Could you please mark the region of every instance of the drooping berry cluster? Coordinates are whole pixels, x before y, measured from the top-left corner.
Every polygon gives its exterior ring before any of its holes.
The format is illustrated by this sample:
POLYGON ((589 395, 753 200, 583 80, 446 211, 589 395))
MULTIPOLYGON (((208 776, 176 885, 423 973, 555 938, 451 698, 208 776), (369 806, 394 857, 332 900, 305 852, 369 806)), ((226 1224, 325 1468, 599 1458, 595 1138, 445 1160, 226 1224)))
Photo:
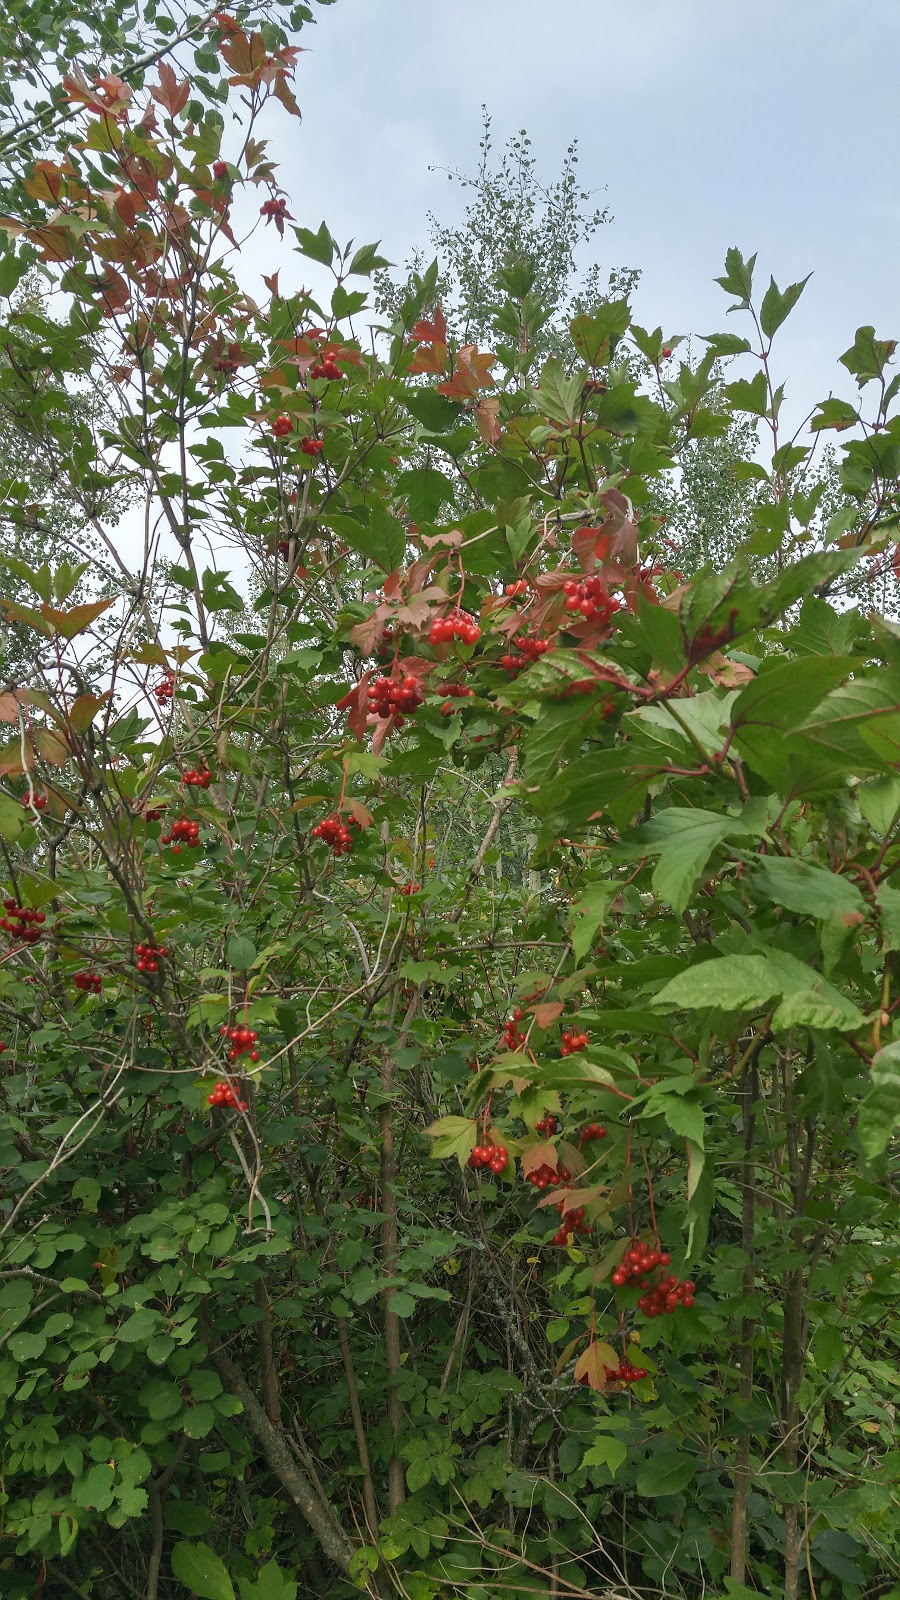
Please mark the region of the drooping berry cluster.
POLYGON ((273 219, 278 227, 279 233, 283 233, 283 222, 290 217, 287 208, 287 201, 283 198, 272 198, 265 201, 260 208, 260 214, 267 219, 273 219))
POLYGON ((590 576, 581 581, 569 580, 564 583, 565 609, 572 613, 577 612, 586 620, 607 622, 620 608, 620 602, 610 594, 605 581, 600 576, 590 576))
POLYGON ((12 897, 3 900, 3 907, 7 914, 0 922, 0 927, 24 944, 35 944, 40 940, 42 927, 46 919, 45 914, 37 909, 20 906, 12 897))
POLYGON ((409 896, 420 892, 420 884, 413 882, 408 882, 398 886, 398 892, 402 895, 409 896))
POLYGON ((525 1013, 520 1007, 516 1007, 511 1016, 504 1024, 503 1043, 508 1051, 515 1052, 525 1043, 526 1035, 518 1030, 518 1024, 525 1013))
POLYGON ((228 1060, 233 1061, 246 1054, 252 1063, 259 1062, 259 1052, 255 1047, 258 1036, 257 1032, 244 1025, 238 1026, 221 1025, 220 1034, 229 1040, 228 1060))
POLYGON ((152 692, 159 703, 162 704, 172 700, 174 694, 175 682, 174 675, 168 672, 154 687, 152 692))
POLYGON ((589 1039, 586 1033, 574 1030, 563 1031, 561 1046, 561 1054, 565 1056, 582 1051, 587 1046, 589 1039))
POLYGON ((642 1289, 650 1286, 646 1275, 661 1265, 668 1265, 671 1259, 670 1254, 640 1241, 635 1241, 625 1253, 619 1267, 613 1272, 611 1281, 616 1288, 630 1284, 639 1283, 642 1289))
POLYGON ((212 776, 209 770, 204 768, 198 770, 192 769, 185 772, 182 779, 182 783, 188 787, 196 787, 204 789, 208 789, 212 780, 212 776))
POLYGON ((552 1113, 545 1113, 535 1125, 535 1131, 551 1136, 557 1132, 558 1126, 557 1118, 552 1113))
POLYGON ((208 1103, 212 1106, 220 1106, 237 1109, 244 1112, 248 1109, 247 1102, 237 1096, 227 1080, 219 1080, 208 1097, 208 1103))
POLYGON ((336 857, 349 853, 352 847, 353 839, 352 829, 356 824, 352 818, 345 823, 338 814, 330 814, 313 827, 311 831, 313 837, 320 840, 329 847, 336 857))
POLYGON ((316 379, 339 380, 343 376, 341 368, 337 364, 334 355, 323 353, 322 359, 309 369, 309 378, 316 379))
POLYGON ((21 803, 23 807, 40 811, 46 807, 47 803, 47 799, 46 795, 30 790, 22 797, 21 803))
POLYGON ((166 958, 169 953, 167 947, 163 945, 158 946, 150 943, 138 942, 135 946, 135 962, 136 970, 143 973, 156 973, 159 969, 159 961, 166 958))
POLYGON ((555 1171, 548 1163, 543 1163, 537 1168, 525 1175, 527 1182, 542 1192, 549 1187, 555 1187, 571 1181, 571 1173, 566 1167, 561 1166, 555 1171))
POLYGON ((386 676, 376 677, 367 687, 368 708, 371 713, 382 718, 398 717, 415 713, 425 698, 424 690, 418 679, 410 673, 396 680, 386 676))
POLYGON ((100 975, 89 970, 83 970, 73 974, 73 982, 76 989, 85 992, 91 992, 100 995, 102 987, 102 980, 100 975))
POLYGON ((448 642, 456 638, 469 645, 476 643, 481 634, 480 628, 471 615, 457 607, 443 618, 435 618, 430 627, 429 640, 432 645, 448 642))
POLYGON ((593 1122, 584 1127, 579 1136, 579 1144, 582 1145, 593 1140, 604 1139, 607 1135, 607 1131, 606 1126, 593 1122))
POLYGON ((191 848, 199 847, 199 822, 183 817, 172 822, 168 832, 161 835, 161 844, 172 844, 172 854, 180 853, 182 842, 191 848))
POLYGON ((305 435, 300 442, 300 448, 303 453, 311 457, 316 457, 321 453, 324 448, 324 441, 315 439, 305 435))
POLYGON ((672 1314, 681 1307, 688 1309, 694 1305, 695 1283, 691 1279, 680 1282, 675 1274, 661 1274, 657 1283, 648 1289, 638 1300, 638 1309, 647 1316, 653 1318, 667 1313, 672 1314))
POLYGON ((631 1384, 646 1378, 648 1374, 646 1369, 636 1367, 624 1357, 618 1367, 614 1368, 604 1367, 607 1383, 614 1383, 631 1384))
POLYGON ((519 654, 507 653, 500 658, 500 666, 509 673, 521 671, 528 665, 537 660, 552 647, 552 640, 521 635, 516 635, 513 642, 519 654))
POLYGON ((529 591, 529 582, 523 578, 510 583, 505 586, 505 595, 509 598, 515 598, 529 591))
POLYGON ((466 685, 454 682, 437 685, 435 693, 451 698, 461 698, 473 696, 475 692, 472 688, 466 685))
POLYGON ((551 1240, 556 1247, 567 1248, 575 1234, 590 1234, 590 1225, 586 1223, 584 1207, 576 1207, 566 1211, 564 1200, 556 1204, 556 1209, 562 1218, 561 1224, 551 1240))
POLYGON ((282 413, 275 418, 272 424, 272 433, 277 438, 282 438, 293 432, 293 420, 286 414, 282 413))
POLYGON ((506 1147, 497 1145, 492 1142, 474 1147, 468 1159, 467 1165, 472 1168, 488 1168, 496 1174, 502 1173, 508 1165, 508 1153, 506 1147))

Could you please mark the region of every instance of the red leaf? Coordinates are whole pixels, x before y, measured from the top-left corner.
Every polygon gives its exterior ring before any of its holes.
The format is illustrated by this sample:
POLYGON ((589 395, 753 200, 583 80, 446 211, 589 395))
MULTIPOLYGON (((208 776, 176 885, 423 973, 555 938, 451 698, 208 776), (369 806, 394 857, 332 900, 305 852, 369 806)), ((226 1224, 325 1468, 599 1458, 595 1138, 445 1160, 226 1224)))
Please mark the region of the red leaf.
POLYGON ((545 1002, 532 1007, 532 1015, 539 1028, 546 1029, 557 1019, 564 1010, 564 1004, 560 1002, 545 1002))
POLYGON ((174 70, 169 63, 162 60, 159 64, 160 85, 149 88, 151 97, 174 117, 183 109, 187 102, 190 92, 190 84, 186 78, 179 84, 174 70))

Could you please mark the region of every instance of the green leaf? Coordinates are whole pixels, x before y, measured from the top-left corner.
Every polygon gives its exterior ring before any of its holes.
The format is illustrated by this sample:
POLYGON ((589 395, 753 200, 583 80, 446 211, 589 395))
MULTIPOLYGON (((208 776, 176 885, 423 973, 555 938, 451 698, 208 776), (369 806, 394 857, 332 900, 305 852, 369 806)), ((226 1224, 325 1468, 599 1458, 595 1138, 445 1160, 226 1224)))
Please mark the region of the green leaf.
POLYGON ((819 403, 819 409, 809 424, 811 431, 820 431, 826 429, 832 429, 839 431, 855 426, 859 419, 858 410, 849 403, 836 398, 830 398, 819 403))
POLYGON ((169 1498, 166 1502, 164 1516, 166 1526, 180 1533, 194 1536, 204 1533, 209 1527, 212 1521, 212 1514, 206 1507, 186 1501, 169 1498))
POLYGON ((182 1410, 182 1396, 176 1384, 158 1378, 152 1380, 143 1386, 138 1396, 139 1403, 153 1420, 160 1420, 174 1417, 182 1410))
POLYGON ((455 1157, 463 1168, 477 1142, 477 1125, 474 1120, 456 1116, 448 1116, 438 1120, 425 1130, 427 1135, 435 1139, 434 1153, 437 1158, 455 1157))
POLYGON ((330 525, 339 536, 367 559, 387 572, 392 572, 401 565, 406 551, 407 535, 404 525, 380 501, 372 500, 367 507, 359 509, 358 515, 332 513, 329 517, 330 525))
POLYGON ((770 339, 785 320, 799 299, 811 274, 801 281, 790 285, 783 292, 779 290, 773 277, 765 294, 760 311, 760 325, 764 334, 770 339))
POLYGON ((855 792, 857 801, 864 817, 877 835, 882 838, 889 833, 900 813, 900 779, 891 773, 859 785, 855 792))
POLYGON ((242 935, 233 935, 227 940, 225 948, 225 958, 229 966, 241 970, 245 970, 251 967, 256 959, 257 953, 256 947, 252 940, 242 935))
POLYGON ((877 891, 876 899, 881 912, 883 932, 882 947, 884 951, 900 950, 900 891, 887 884, 882 884, 877 891))
POLYGON ((394 1292, 387 1297, 387 1309, 395 1313, 398 1317, 405 1318, 413 1315, 416 1309, 416 1300, 409 1294, 402 1292, 394 1292))
POLYGON ((572 907, 572 929, 571 940, 573 952, 577 960, 582 960, 592 945, 596 932, 603 924, 610 904, 618 891, 618 884, 608 881, 590 885, 572 907))
POLYGON ((260 1568, 255 1581, 239 1576, 238 1583, 241 1600, 296 1600, 297 1590, 297 1583, 285 1577, 275 1560, 270 1560, 260 1568))
POLYGON ((894 1041, 876 1054, 870 1070, 869 1085, 861 1103, 858 1122, 858 1133, 864 1152, 869 1160, 873 1160, 882 1154, 900 1123, 900 1041, 894 1041))
POLYGON ((174 1545, 171 1557, 172 1574, 194 1595, 203 1600, 234 1600, 234 1591, 232 1583, 224 1564, 208 1545, 202 1542, 194 1544, 181 1541, 174 1545))
POLYGON ((751 380, 739 379, 725 386, 725 394, 733 410, 745 412, 759 416, 767 415, 770 403, 765 374, 759 370, 751 380))
POLYGON ((852 881, 835 873, 795 858, 772 857, 762 857, 752 876, 753 887, 775 904, 791 912, 824 920, 829 918, 862 915, 866 908, 860 891, 852 881))
POLYGON ((732 247, 726 252, 725 275, 715 280, 727 293, 733 295, 744 308, 749 305, 752 293, 753 272, 757 258, 756 254, 745 261, 737 247, 732 247))
POLYGON ((324 220, 316 233, 303 227, 295 226, 293 230, 297 241, 299 252, 327 267, 331 265, 334 253, 334 243, 324 220))
POLYGON ((366 245, 358 248, 346 269, 349 274, 369 276, 372 272, 392 265, 387 259, 378 254, 380 240, 375 243, 366 245))
POLYGON ((579 375, 569 376, 558 358, 550 357, 543 368, 539 385, 533 392, 534 406, 545 413, 552 421, 569 427, 573 427, 582 393, 582 379, 579 375))
POLYGON ((697 1469, 697 1459, 684 1453, 664 1448, 639 1464, 636 1476, 636 1489, 639 1496, 646 1497, 656 1497, 680 1493, 694 1477, 697 1469))
POLYGON ((667 1124, 677 1136, 689 1139, 702 1151, 704 1143, 705 1125, 705 1118, 702 1106, 696 1099, 665 1092, 657 1092, 647 1101, 646 1109, 648 1115, 662 1114, 667 1124))
POLYGON ((767 1004, 781 992, 777 971, 764 955, 744 955, 709 959, 689 968, 667 983, 654 997, 653 1005, 660 1010, 679 1009, 715 1009, 725 1011, 756 1009, 767 1004))
POLYGON ((438 393, 431 388, 410 386, 404 389, 403 396, 404 402, 411 415, 431 433, 448 433, 456 427, 463 413, 463 406, 438 393))
POLYGON ((436 522, 443 504, 454 500, 455 490, 453 482, 442 472, 433 466, 428 465, 403 472, 396 479, 396 492, 406 499, 411 517, 416 522, 436 522))
POLYGON ((728 837, 746 837, 749 831, 740 820, 699 809, 673 807, 666 809, 637 831, 638 846, 642 853, 661 855, 653 876, 653 888, 679 915, 689 903, 697 883, 716 847, 728 837))
POLYGON ((618 1469, 627 1460, 628 1452, 626 1444, 621 1440, 608 1434, 601 1434, 595 1443, 586 1451, 581 1464, 582 1468, 590 1466, 599 1466, 608 1468, 611 1476, 615 1476, 618 1469))
POLYGON ((876 340, 874 326, 866 325, 857 329, 853 345, 839 359, 849 372, 855 376, 859 389, 875 379, 880 379, 896 348, 896 340, 876 340))

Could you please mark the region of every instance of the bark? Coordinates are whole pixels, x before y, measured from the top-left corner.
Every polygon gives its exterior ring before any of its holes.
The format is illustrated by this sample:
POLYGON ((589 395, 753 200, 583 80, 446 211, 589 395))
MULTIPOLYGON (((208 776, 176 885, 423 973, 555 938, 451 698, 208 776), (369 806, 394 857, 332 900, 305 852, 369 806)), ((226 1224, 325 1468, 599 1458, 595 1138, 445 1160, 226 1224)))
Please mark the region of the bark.
POLYGON ((259 1356, 260 1378, 264 1408, 269 1421, 276 1429, 281 1423, 281 1400, 277 1366, 275 1358, 271 1307, 264 1280, 261 1275, 255 1282, 254 1295, 256 1306, 264 1314, 256 1326, 259 1356))
POLYGON ((307 1474, 298 1466, 282 1429, 271 1423, 263 1407, 224 1349, 211 1348, 210 1359, 229 1390, 241 1400, 245 1418, 271 1469, 292 1501, 303 1515, 327 1557, 346 1574, 349 1570, 354 1548, 344 1533, 330 1504, 318 1494, 307 1474))
MULTIPOLYGON (((731 1577, 738 1583, 744 1583, 746 1568, 747 1528, 747 1510, 750 1482, 750 1454, 751 1440, 746 1414, 752 1400, 754 1368, 753 1321, 746 1314, 743 1318, 738 1362, 740 1375, 738 1392, 743 1430, 738 1440, 734 1472, 731 1526, 731 1577)), ((742 1165, 742 1246, 745 1257, 742 1291, 745 1304, 753 1294, 755 1286, 755 1166, 753 1156, 755 1125, 754 1107, 757 1094, 757 1069, 755 1061, 746 1063, 742 1077, 743 1156, 742 1165)))

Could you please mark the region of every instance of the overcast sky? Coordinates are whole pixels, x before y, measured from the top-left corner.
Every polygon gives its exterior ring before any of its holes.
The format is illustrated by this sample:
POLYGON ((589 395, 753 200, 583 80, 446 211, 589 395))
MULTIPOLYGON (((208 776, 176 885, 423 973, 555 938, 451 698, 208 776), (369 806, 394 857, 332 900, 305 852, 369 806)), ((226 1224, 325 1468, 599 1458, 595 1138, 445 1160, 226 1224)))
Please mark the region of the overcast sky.
MULTIPOLYGON (((399 263, 416 244, 427 245, 427 210, 450 220, 461 213, 463 194, 430 166, 475 170, 483 102, 493 115, 496 141, 527 127, 544 178, 557 176, 569 140, 578 138, 582 184, 609 205, 615 220, 598 235, 597 256, 607 266, 634 266, 643 272, 635 306, 638 320, 671 333, 708 333, 725 327, 726 296, 714 283, 729 244, 759 254, 758 273, 784 284, 813 271, 814 277, 779 342, 794 415, 834 388, 852 395, 853 379, 835 364, 859 324, 872 322, 883 337, 900 333, 896 274, 900 239, 898 67, 900 63, 900 0, 554 0, 340 0, 316 9, 317 26, 304 28, 296 82, 304 123, 278 116, 271 145, 297 221, 316 228, 323 217, 341 240, 383 238, 386 255, 399 263)), ((251 259, 264 250, 265 271, 280 261, 286 287, 295 275, 289 235, 279 248, 272 229, 251 243, 251 259)))

